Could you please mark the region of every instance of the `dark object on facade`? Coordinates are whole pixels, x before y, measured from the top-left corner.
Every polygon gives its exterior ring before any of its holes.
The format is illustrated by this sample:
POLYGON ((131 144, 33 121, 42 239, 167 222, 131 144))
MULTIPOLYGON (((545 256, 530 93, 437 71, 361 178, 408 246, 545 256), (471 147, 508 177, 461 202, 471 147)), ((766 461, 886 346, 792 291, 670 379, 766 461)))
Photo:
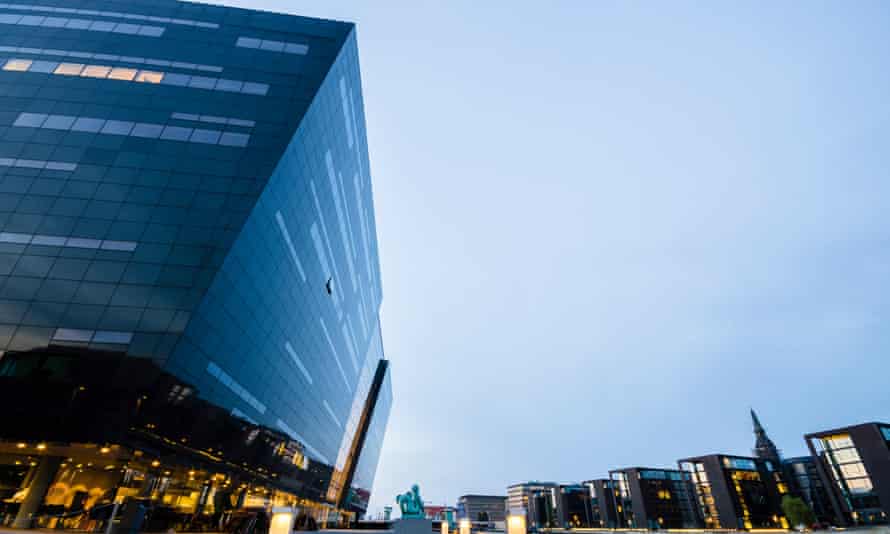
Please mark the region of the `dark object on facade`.
POLYGON ((613 482, 609 479, 597 479, 586 481, 583 483, 588 489, 591 502, 591 526, 594 528, 607 528, 612 529, 618 527, 618 520, 616 514, 616 496, 613 482))
POLYGON ((459 519, 466 519, 475 522, 502 523, 506 521, 506 510, 507 496, 481 495, 464 495, 459 498, 457 504, 457 515, 459 519))
POLYGON ((99 528, 105 520, 89 513, 94 507, 137 498, 146 505, 145 529, 217 531, 240 511, 298 503, 301 511, 325 525, 344 524, 365 512, 393 395, 378 319, 382 294, 355 30, 353 24, 171 0, 36 0, 0 6, 0 369, 0 489, 17 526, 99 528))
POLYGON ((616 494, 615 505, 615 515, 619 528, 642 528, 651 530, 700 528, 703 524, 699 517, 689 473, 677 470, 635 467, 610 471, 610 477, 616 494))
POLYGON ((828 492, 834 511, 836 524, 843 526, 886 524, 890 515, 890 424, 873 422, 845 427, 809 434, 805 438, 821 479, 828 492))
POLYGON ((690 474, 699 509, 705 528, 739 529, 748 530, 762 528, 789 528, 781 507, 781 497, 790 492, 780 466, 769 461, 757 458, 716 454, 679 460, 681 469, 690 474))

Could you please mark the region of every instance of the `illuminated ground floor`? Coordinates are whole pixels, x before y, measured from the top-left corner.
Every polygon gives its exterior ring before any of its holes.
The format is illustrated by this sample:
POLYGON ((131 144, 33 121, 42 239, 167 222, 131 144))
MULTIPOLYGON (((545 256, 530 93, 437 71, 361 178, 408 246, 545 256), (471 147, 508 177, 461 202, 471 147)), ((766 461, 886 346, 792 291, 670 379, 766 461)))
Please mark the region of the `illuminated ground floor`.
POLYGON ((208 459, 202 462, 172 455, 109 444, 78 444, 64 445, 48 443, 0 442, 0 526, 8 528, 41 528, 86 531, 103 531, 113 512, 119 520, 124 514, 123 503, 137 503, 144 508, 145 520, 142 530, 147 532, 176 531, 240 531, 248 522, 261 530, 268 524, 271 508, 292 507, 301 522, 314 521, 317 525, 334 527, 349 524, 356 514, 335 509, 332 505, 302 498, 277 488, 265 473, 208 459))
MULTIPOLYGON (((49 351, 7 355, 0 361, 0 528, 39 528, 103 532, 114 513, 115 534, 137 530, 145 532, 266 532, 273 521, 273 509, 287 508, 302 527, 334 527, 351 525, 366 509, 370 493, 359 481, 363 469, 357 460, 366 458, 372 478, 379 450, 369 447, 383 440, 370 420, 377 394, 357 425, 357 438, 343 462, 327 463, 312 456, 304 444, 285 432, 255 423, 234 411, 203 400, 191 385, 148 361, 118 355, 56 349, 49 351)), ((383 364, 377 374, 383 376, 386 368, 383 364)))

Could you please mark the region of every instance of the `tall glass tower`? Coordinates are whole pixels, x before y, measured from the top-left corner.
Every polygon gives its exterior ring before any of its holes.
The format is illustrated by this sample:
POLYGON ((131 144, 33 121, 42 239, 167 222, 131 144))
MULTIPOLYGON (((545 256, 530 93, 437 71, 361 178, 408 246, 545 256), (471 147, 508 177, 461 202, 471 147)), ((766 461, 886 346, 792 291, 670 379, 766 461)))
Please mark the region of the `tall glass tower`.
POLYGON ((0 378, 0 517, 19 526, 59 526, 53 516, 88 514, 114 503, 140 501, 157 528, 213 529, 245 510, 289 504, 316 521, 338 522, 365 511, 393 395, 378 319, 382 293, 355 29, 352 24, 170 0, 27 0, 0 4, 0 378))

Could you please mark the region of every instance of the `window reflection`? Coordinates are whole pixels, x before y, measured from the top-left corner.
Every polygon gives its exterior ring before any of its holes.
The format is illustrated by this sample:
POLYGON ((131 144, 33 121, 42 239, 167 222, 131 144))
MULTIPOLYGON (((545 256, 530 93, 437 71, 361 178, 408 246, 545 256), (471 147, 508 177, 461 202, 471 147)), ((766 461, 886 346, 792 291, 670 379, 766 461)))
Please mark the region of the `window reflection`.
POLYGON ((270 85, 263 83, 238 81, 149 70, 141 70, 125 68, 118 68, 102 65, 88 65, 77 63, 58 63, 42 61, 35 62, 26 59, 14 58, 7 61, 2 69, 8 71, 50 73, 57 75, 77 76, 143 83, 161 84, 225 92, 237 92, 261 96, 265 96, 268 92, 270 85))
POLYGON ((32 61, 28 60, 9 60, 3 68, 3 70, 10 71, 26 71, 32 66, 32 61))

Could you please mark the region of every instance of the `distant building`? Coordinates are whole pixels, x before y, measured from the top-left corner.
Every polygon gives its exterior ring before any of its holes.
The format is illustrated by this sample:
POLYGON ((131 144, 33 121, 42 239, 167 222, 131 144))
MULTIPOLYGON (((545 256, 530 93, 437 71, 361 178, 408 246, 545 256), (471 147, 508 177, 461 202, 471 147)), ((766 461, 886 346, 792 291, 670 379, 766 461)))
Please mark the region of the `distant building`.
POLYGON ((618 523, 616 515, 616 496, 613 482, 609 479, 594 479, 582 483, 588 488, 591 504, 591 526, 595 528, 599 527, 604 528, 616 528, 618 523))
POLYGON ((702 526, 696 504, 689 473, 678 470, 635 467, 610 471, 610 476, 617 493, 615 508, 619 526, 626 528, 666 529, 697 528, 702 526))
POLYGON ((806 435, 805 439, 813 457, 817 459, 816 467, 825 485, 829 490, 828 494, 834 508, 836 522, 840 525, 866 525, 887 523, 890 512, 890 423, 866 423, 806 435))
POLYGON ((515 484, 508 487, 507 496, 509 514, 521 514, 525 515, 527 527, 531 530, 536 530, 540 528, 553 528, 556 522, 555 515, 555 493, 558 488, 557 484, 549 482, 530 481, 525 483, 515 484))
POLYGON ((449 511, 453 517, 455 509, 446 505, 434 505, 424 504, 424 513, 426 518, 430 520, 447 520, 449 511))
POLYGON ((475 522, 492 522, 496 523, 505 521, 507 498, 506 496, 485 495, 465 495, 458 498, 457 509, 457 514, 459 519, 468 519, 475 522))
POLYGON ((593 527, 590 494, 586 486, 578 484, 573 484, 569 485, 560 485, 557 496, 556 509, 557 514, 558 527, 565 528, 588 528, 593 527))
POLYGON ((782 463, 786 477, 792 492, 804 500, 813 512, 818 522, 823 523, 836 523, 835 513, 827 486, 821 478, 814 457, 808 456, 784 459, 782 463))
POLYGON ((771 461, 755 458, 716 454, 685 459, 678 461, 682 470, 690 473, 699 509, 706 528, 754 529, 759 528, 789 528, 781 507, 781 497, 790 491, 780 467, 771 461))

